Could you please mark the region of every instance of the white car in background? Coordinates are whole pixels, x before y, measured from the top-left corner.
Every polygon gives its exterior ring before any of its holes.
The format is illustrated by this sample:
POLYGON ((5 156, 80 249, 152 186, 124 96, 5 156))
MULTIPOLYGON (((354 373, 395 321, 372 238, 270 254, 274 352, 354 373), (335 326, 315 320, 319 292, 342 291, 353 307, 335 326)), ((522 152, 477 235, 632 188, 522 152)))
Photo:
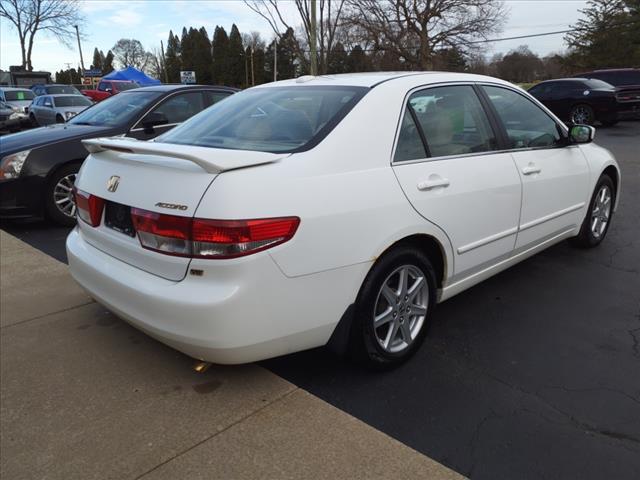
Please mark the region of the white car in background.
POLYGON ((592 143, 594 128, 585 126, 567 127, 525 91, 494 78, 466 74, 403 72, 307 77, 255 87, 230 97, 149 143, 120 138, 85 140, 89 152, 76 181, 79 222, 66 241, 71 274, 97 301, 149 335, 197 359, 220 363, 245 363, 328 344, 348 350, 364 362, 381 368, 405 361, 422 343, 433 306, 565 238, 586 247, 598 245, 606 235, 619 193, 620 171, 610 152, 592 143))

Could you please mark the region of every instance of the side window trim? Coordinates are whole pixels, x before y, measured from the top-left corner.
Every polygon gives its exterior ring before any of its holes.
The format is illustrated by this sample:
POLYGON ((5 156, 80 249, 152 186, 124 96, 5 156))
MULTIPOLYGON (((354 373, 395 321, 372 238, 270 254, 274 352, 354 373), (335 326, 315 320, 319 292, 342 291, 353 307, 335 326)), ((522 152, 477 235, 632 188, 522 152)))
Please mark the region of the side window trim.
POLYGON ((416 112, 407 98, 406 109, 410 115, 415 125, 420 137, 425 153, 427 159, 432 158, 427 140, 424 133, 423 129, 419 121, 416 112))
POLYGON ((475 83, 473 87, 488 117, 498 141, 498 151, 509 151, 509 141, 507 132, 505 127, 490 99, 486 92, 482 87, 483 84, 479 84, 475 83))

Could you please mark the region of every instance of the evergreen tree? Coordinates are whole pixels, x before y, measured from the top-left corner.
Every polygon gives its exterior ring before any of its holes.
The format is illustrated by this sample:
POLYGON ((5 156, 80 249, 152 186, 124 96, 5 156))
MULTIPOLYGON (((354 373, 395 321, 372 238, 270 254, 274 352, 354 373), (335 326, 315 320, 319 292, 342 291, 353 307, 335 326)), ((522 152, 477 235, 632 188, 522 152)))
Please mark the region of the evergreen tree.
POLYGON ((181 49, 181 70, 188 71, 194 71, 195 58, 194 31, 193 26, 188 30, 184 27, 183 27, 181 39, 180 43, 181 49))
POLYGON ((212 46, 205 28, 202 27, 198 30, 193 30, 191 34, 193 47, 194 47, 193 58, 194 70, 196 73, 196 81, 200 84, 213 84, 212 67, 212 46))
POLYGON ((573 26, 575 30, 566 35, 565 40, 572 50, 570 60, 577 69, 631 66, 640 62, 639 47, 633 41, 634 35, 637 42, 640 24, 633 23, 634 11, 638 15, 638 0, 589 0, 585 9, 580 11, 584 17, 573 26))
POLYGON ((230 32, 227 53, 228 68, 227 71, 228 75, 227 79, 228 85, 236 87, 241 87, 245 80, 245 68, 244 49, 242 43, 242 38, 237 26, 233 24, 230 32))
POLYGON ((332 74, 336 74, 345 73, 349 71, 349 57, 345 50, 343 45, 341 42, 337 42, 328 56, 327 73, 332 74))
POLYGON ((180 72, 181 68, 180 49, 180 43, 178 37, 170 30, 165 57, 166 68, 168 80, 169 83, 180 83, 180 72))
POLYGON ((93 57, 93 61, 91 67, 92 69, 96 69, 102 71, 105 61, 105 56, 103 52, 101 51, 96 47, 94 50, 93 57))
POLYGON ((102 71, 103 75, 106 75, 114 70, 113 63, 114 59, 114 55, 111 50, 109 50, 106 55, 103 64, 102 71))
POLYGON ((229 63, 228 55, 229 43, 229 39, 224 27, 216 26, 214 33, 212 45, 213 52, 212 56, 213 62, 212 68, 213 80, 216 84, 223 85, 229 85, 229 79, 228 71, 229 63))

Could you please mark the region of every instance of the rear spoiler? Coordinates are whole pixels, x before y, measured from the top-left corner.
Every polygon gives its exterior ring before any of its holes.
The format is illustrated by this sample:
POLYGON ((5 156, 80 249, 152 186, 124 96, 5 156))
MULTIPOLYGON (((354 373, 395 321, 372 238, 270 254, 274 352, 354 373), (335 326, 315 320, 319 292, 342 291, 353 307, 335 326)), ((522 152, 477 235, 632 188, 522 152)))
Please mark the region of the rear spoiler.
MULTIPOLYGON (((82 140, 83 145, 91 153, 96 153, 104 151, 112 151, 140 155, 149 155, 176 158, 194 163, 210 174, 253 166, 276 162, 289 156, 290 154, 277 154, 257 151, 224 149, 144 141, 128 138, 114 137, 116 138, 101 138, 82 140)), ((121 158, 135 162, 136 160, 124 154, 121 158)))

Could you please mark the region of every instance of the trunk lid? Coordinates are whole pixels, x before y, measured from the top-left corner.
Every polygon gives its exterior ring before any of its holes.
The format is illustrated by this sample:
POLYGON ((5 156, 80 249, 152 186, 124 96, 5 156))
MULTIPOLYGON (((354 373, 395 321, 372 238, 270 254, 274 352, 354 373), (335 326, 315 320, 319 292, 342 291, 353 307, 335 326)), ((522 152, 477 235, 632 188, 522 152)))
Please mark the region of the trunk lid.
POLYGON ((141 245, 136 233, 120 227, 130 213, 130 208, 134 207, 159 213, 185 217, 193 217, 202 197, 218 175, 223 172, 275 162, 287 156, 261 152, 227 150, 147 142, 119 138, 84 140, 84 144, 91 154, 84 162, 76 182, 76 188, 105 200, 104 214, 99 226, 93 227, 81 220, 77 223, 86 241, 106 253, 133 266, 167 279, 177 281, 183 279, 190 262, 189 258, 172 256, 144 249, 141 245))

